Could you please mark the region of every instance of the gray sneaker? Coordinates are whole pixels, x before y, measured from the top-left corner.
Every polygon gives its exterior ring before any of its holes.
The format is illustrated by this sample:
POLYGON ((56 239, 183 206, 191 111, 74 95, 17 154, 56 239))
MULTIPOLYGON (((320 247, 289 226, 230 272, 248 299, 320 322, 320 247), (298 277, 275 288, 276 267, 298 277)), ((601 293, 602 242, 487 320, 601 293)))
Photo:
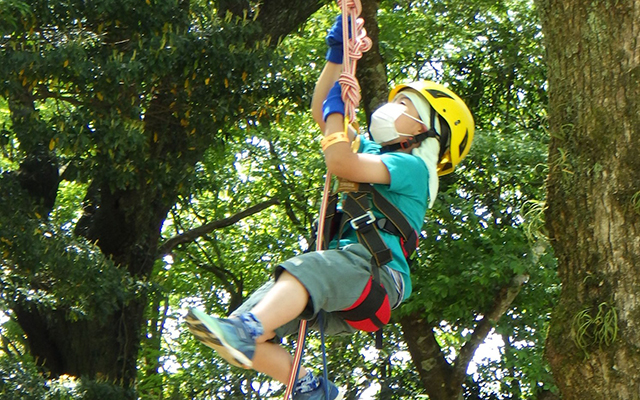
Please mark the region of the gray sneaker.
POLYGON ((343 395, 337 387, 333 383, 329 381, 325 381, 324 378, 319 378, 320 383, 319 387, 312 391, 307 393, 297 393, 293 395, 293 400, 341 400, 343 399, 343 395), (327 399, 325 389, 325 388, 328 384, 329 391, 329 395, 328 399, 327 399))
POLYGON ((209 347, 217 351, 219 355, 232 365, 247 369, 252 367, 252 359, 254 355, 256 342, 250 336, 239 319, 234 318, 230 319, 226 319, 214 318, 199 310, 195 309, 190 309, 187 316, 186 322, 190 330, 195 337, 209 347))

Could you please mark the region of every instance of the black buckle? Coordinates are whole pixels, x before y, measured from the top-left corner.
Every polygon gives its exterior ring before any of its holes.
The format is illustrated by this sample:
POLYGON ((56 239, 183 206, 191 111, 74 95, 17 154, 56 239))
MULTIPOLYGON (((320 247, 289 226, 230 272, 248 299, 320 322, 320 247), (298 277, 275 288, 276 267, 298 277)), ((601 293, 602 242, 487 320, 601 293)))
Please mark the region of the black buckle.
POLYGON ((407 149, 411 146, 416 143, 416 140, 414 138, 411 138, 399 143, 401 149, 407 149))
POLYGON ((376 218, 371 211, 367 211, 366 213, 362 215, 352 219, 349 222, 353 229, 357 231, 363 227, 370 225, 376 221, 376 218))

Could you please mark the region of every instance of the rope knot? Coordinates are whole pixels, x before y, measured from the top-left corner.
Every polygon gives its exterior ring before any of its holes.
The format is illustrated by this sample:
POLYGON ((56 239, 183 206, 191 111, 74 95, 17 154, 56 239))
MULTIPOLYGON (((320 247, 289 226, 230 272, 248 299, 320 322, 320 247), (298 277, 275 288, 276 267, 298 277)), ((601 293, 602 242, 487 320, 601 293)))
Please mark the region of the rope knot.
POLYGON ((345 104, 345 114, 352 123, 355 119, 355 110, 361 99, 359 84, 355 76, 357 61, 362 58, 363 53, 369 50, 372 46, 372 41, 367 35, 364 25, 364 20, 358 17, 363 9, 360 0, 338 0, 338 5, 341 7, 343 16, 343 38, 349 38, 344 40, 343 47, 344 58, 343 65, 343 71, 339 81, 342 87, 342 98, 345 104), (355 23, 348 24, 349 20, 355 23))
POLYGON ((345 104, 345 115, 349 117, 349 122, 355 120, 356 108, 361 99, 360 87, 357 79, 354 74, 343 72, 338 80, 341 85, 341 92, 342 98, 345 104))
POLYGON ((349 40, 349 56, 353 59, 358 60, 362 58, 363 53, 371 49, 372 45, 371 39, 367 36, 367 32, 364 28, 364 20, 361 18, 357 18, 355 31, 354 40, 349 40))

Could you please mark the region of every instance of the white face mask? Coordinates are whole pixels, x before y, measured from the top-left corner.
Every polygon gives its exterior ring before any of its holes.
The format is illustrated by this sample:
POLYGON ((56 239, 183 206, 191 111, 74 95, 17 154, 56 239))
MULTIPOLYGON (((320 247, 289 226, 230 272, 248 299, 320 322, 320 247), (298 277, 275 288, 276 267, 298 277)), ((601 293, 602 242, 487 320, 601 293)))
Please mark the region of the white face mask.
POLYGON ((406 106, 398 103, 387 103, 372 113, 369 131, 374 141, 380 144, 391 141, 401 136, 414 136, 398 132, 395 125, 396 120, 403 114, 412 119, 422 124, 422 121, 405 113, 406 106))

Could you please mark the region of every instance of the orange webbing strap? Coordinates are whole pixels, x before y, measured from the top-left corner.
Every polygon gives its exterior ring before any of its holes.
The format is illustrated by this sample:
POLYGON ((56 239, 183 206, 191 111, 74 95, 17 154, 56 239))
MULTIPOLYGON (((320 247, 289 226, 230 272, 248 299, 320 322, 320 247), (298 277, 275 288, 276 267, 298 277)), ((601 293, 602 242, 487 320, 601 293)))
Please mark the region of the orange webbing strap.
MULTIPOLYGON (((355 120, 355 110, 360 101, 360 86, 355 76, 357 61, 362 57, 362 53, 370 49, 372 43, 363 27, 365 21, 358 17, 363 9, 359 0, 338 0, 338 5, 342 11, 343 45, 343 71, 339 79, 342 90, 342 98, 345 104, 345 133, 348 132, 348 125, 355 120), (348 21, 352 21, 350 28, 348 21)), ((306 335, 307 321, 301 319, 298 335, 298 345, 295 352, 292 367, 283 400, 288 400, 292 393, 298 374, 306 335)), ((329 170, 326 176, 322 204, 320 209, 319 222, 317 233, 316 250, 322 250, 325 215, 330 192, 331 174, 329 170)))

